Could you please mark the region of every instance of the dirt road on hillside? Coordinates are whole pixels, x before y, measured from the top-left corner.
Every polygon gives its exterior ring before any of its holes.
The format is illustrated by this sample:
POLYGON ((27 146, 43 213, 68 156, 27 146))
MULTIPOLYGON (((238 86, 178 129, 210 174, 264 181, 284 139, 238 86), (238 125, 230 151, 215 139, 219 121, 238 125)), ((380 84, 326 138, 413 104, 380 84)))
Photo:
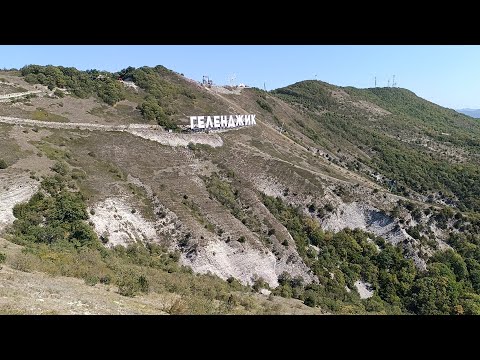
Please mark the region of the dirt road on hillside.
POLYGON ((127 132, 140 137, 157 142, 163 145, 172 146, 187 146, 189 143, 209 145, 213 147, 223 146, 223 142, 219 135, 214 133, 173 133, 166 132, 158 125, 137 124, 119 125, 106 125, 87 123, 52 122, 4 116, 0 116, 0 122, 13 125, 28 126, 55 129, 102 131, 127 132))

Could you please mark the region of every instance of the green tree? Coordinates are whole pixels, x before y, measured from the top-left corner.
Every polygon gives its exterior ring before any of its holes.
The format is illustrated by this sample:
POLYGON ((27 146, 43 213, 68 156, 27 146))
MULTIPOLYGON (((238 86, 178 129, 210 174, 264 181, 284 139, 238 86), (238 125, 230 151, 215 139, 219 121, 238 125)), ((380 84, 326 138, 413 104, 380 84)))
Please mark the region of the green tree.
POLYGON ((437 253, 431 260, 433 262, 437 261, 447 265, 451 268, 456 277, 457 281, 459 281, 467 278, 469 274, 468 273, 467 267, 465 262, 461 255, 450 249, 442 252, 437 253))
POLYGON ((64 92, 58 89, 57 89, 54 91, 54 95, 58 97, 63 98, 65 96, 64 92))
POLYGON ((455 314, 455 306, 459 304, 460 286, 455 280, 455 274, 449 269, 447 265, 439 263, 434 263, 429 266, 429 270, 427 276, 418 279, 413 286, 411 292, 411 300, 410 309, 417 314, 431 315, 440 314, 455 314))

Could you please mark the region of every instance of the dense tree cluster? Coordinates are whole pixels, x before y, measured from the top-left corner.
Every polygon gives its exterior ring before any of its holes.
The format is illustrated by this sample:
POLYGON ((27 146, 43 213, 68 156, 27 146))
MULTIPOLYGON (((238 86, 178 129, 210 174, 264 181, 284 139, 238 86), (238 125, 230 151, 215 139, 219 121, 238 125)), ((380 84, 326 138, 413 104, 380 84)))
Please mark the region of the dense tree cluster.
MULTIPOLYGON (((96 95, 106 103, 110 105, 114 105, 119 101, 125 99, 125 90, 123 85, 118 82, 115 75, 107 72, 103 72, 95 70, 80 71, 72 67, 53 66, 27 65, 21 69, 21 73, 25 78, 26 81, 32 84, 41 84, 47 86, 51 90, 58 88, 65 89, 77 96, 81 98, 87 98, 91 96, 96 95)), ((60 92, 56 92, 57 96, 60 92)))
POLYGON ((146 120, 155 120, 159 124, 168 129, 177 129, 176 125, 170 118, 175 112, 171 105, 182 96, 190 99, 195 99, 195 95, 187 90, 181 85, 176 83, 171 71, 162 66, 150 67, 144 66, 137 69, 132 67, 121 70, 118 74, 123 79, 132 81, 138 86, 147 92, 147 95, 138 107, 146 120))
MULTIPOLYGON (((126 89, 119 80, 132 81, 146 92, 138 108, 146 121, 154 121, 167 129, 177 129, 176 123, 170 117, 174 114, 171 105, 180 95, 195 100, 195 95, 181 86, 169 81, 165 77, 171 76, 171 71, 161 66, 153 67, 143 67, 136 69, 132 67, 124 69, 117 73, 112 73, 95 70, 80 71, 72 67, 29 65, 21 68, 21 73, 29 83, 46 85, 51 91, 56 88, 65 89, 80 98, 87 98, 91 96, 96 96, 109 105, 113 105, 126 98, 126 89)), ((65 96, 63 92, 57 89, 55 95, 61 97, 65 96)))
POLYGON ((156 121, 160 125, 168 129, 176 129, 176 125, 165 113, 162 107, 158 103, 158 102, 153 96, 149 95, 145 99, 143 103, 137 107, 139 109, 145 120, 150 121, 156 121))
POLYGON ((428 261, 427 271, 421 272, 415 267, 412 260, 404 257, 400 248, 391 245, 381 238, 360 230, 345 230, 335 233, 322 230, 316 220, 303 214, 301 210, 284 204, 282 199, 263 195, 263 202, 272 213, 288 230, 296 242, 297 248, 305 262, 319 279, 319 284, 303 285, 298 281, 285 280, 285 274, 279 279, 280 287, 274 291, 281 295, 297 297, 310 306, 320 305, 333 311, 405 313, 426 314, 480 314, 480 239, 477 234, 466 238, 462 235, 456 234, 449 241, 458 252, 451 250, 439 252, 428 261), (361 300, 346 289, 354 289, 354 283, 359 279, 371 284, 375 294, 371 299, 361 300))
POLYGON ((20 243, 37 242, 49 244, 63 242, 69 242, 78 247, 94 243, 98 241, 97 237, 92 228, 84 221, 88 219, 85 203, 81 193, 69 190, 64 177, 59 175, 43 180, 41 184, 41 190, 37 193, 26 203, 17 204, 13 209, 13 213, 16 218, 12 228, 12 233, 20 243))

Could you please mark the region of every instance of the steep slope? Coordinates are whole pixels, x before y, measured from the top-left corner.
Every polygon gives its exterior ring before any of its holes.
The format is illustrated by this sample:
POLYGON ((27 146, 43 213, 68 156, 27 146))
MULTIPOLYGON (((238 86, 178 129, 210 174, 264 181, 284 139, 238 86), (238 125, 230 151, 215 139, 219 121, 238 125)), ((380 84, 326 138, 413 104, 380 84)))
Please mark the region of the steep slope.
POLYGON ((478 147, 480 139, 480 125, 477 121, 419 98, 408 90, 393 88, 379 88, 362 90, 351 88, 337 88, 317 82, 302 82, 274 92, 278 97, 286 100, 298 108, 302 108, 307 115, 308 121, 301 130, 306 135, 317 134, 313 141, 340 155, 338 161, 344 166, 361 172, 373 179, 378 179, 395 193, 413 197, 423 201, 427 198, 456 206, 462 210, 479 210, 479 204, 476 199, 480 190, 477 186, 479 173, 477 168, 479 159, 478 147), (330 144, 324 141, 329 138, 330 144))

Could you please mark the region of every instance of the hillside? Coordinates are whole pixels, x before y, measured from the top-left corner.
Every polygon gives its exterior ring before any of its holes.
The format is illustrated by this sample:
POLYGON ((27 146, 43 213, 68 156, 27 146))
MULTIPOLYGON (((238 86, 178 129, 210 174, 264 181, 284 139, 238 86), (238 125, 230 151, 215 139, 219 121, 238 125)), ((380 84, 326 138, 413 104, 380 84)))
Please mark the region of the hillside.
MULTIPOLYGON (((345 89, 318 81, 306 81, 269 92, 253 88, 206 87, 160 66, 126 69, 114 74, 68 68, 30 65, 16 72, 1 72, 0 119, 0 158, 5 166, 0 171, 0 225, 4 238, 20 247, 16 253, 6 253, 3 271, 14 277, 16 270, 52 274, 51 283, 67 281, 63 276, 80 278, 89 286, 100 287, 95 302, 111 298, 100 294, 109 285, 116 296, 134 297, 139 302, 160 296, 178 300, 176 308, 157 304, 155 308, 168 313, 360 313, 475 314, 480 312, 479 185, 479 157, 480 123, 470 118, 424 100, 401 88, 345 89), (202 133, 184 132, 189 115, 256 114, 256 126, 202 133)), ((24 311, 9 303, 3 311, 24 311)), ((98 305, 98 313, 110 312, 105 305, 98 305)))

